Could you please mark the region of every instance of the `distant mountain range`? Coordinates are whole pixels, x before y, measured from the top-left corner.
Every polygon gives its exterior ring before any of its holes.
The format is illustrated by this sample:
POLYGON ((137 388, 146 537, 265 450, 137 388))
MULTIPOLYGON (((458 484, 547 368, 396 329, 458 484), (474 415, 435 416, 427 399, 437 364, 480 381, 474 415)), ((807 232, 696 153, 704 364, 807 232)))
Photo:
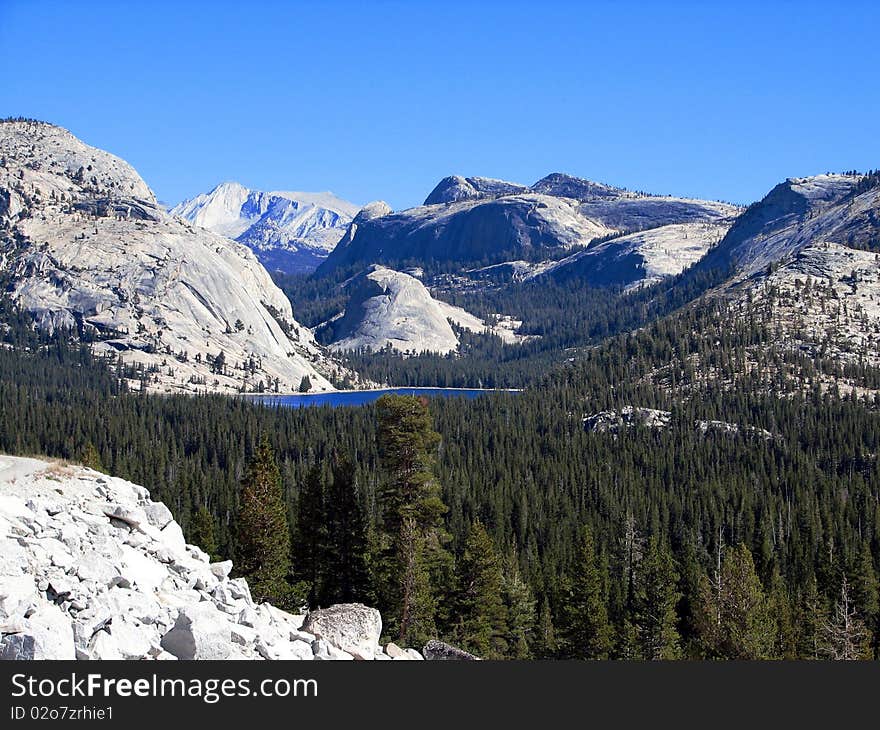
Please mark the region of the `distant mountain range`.
POLYGON ((524 260, 529 266, 518 272, 534 274, 550 268, 558 276, 569 265, 598 284, 627 284, 677 273, 707 252, 723 235, 741 209, 726 203, 641 194, 555 172, 529 187, 491 178, 450 176, 440 181, 422 206, 395 213, 375 203, 370 215, 355 221, 318 270, 320 276, 376 263, 391 266, 419 265, 429 269, 472 269, 524 260), (557 263, 569 250, 595 247, 599 241, 609 242, 581 261, 581 256, 563 264, 557 263), (623 239, 626 234, 668 228, 659 234, 623 239))
POLYGON ((174 206, 169 212, 205 229, 236 240, 248 246, 268 270, 289 273, 302 273, 314 270, 336 245, 358 210, 358 206, 343 200, 328 192, 318 193, 277 191, 267 192, 251 190, 236 182, 224 182, 208 193, 199 195, 174 206))
POLYGON ((702 295, 724 299, 733 326, 762 306, 778 332, 773 345, 844 362, 880 364, 880 175, 851 173, 787 179, 746 209, 725 203, 638 193, 554 172, 531 186, 483 177, 447 177, 440 181, 421 206, 398 212, 378 201, 359 209, 329 193, 259 192, 231 182, 164 212, 148 186, 128 164, 51 124, 16 119, 0 123, 0 270, 5 294, 33 316, 34 325, 47 331, 70 330, 93 342, 93 349, 136 368, 149 389, 165 391, 332 388, 332 382, 357 380, 330 352, 392 350, 409 355, 428 352, 450 355, 459 350, 462 331, 498 336, 506 346, 547 337, 549 319, 519 329, 528 312, 521 297, 540 298, 542 283, 561 284, 555 322, 568 322, 566 291, 608 291, 608 303, 626 307, 625 293, 662 282, 678 306, 702 295), (297 323, 289 302, 263 266, 289 272, 308 270, 320 262, 312 283, 326 303, 308 315, 316 333, 297 323))

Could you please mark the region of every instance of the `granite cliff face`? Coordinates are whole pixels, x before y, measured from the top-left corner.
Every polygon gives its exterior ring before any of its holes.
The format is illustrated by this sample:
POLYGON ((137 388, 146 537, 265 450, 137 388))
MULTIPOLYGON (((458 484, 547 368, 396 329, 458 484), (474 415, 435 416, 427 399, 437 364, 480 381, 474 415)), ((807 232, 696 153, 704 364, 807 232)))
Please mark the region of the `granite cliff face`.
POLYGON ((774 264, 785 262, 810 245, 827 242, 858 249, 880 248, 880 184, 870 184, 870 178, 855 174, 826 174, 804 178, 790 178, 772 189, 762 200, 749 207, 737 220, 717 247, 700 263, 701 267, 733 267, 739 277, 751 276, 774 264))

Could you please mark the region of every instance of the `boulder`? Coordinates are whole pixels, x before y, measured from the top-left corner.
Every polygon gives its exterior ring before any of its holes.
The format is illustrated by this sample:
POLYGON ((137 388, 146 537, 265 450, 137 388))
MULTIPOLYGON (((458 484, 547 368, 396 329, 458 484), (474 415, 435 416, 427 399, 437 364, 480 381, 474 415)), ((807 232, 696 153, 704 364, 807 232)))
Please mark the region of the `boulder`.
POLYGON ((110 609, 105 605, 98 605, 94 604, 78 612, 72 623, 75 644, 78 648, 87 649, 96 633, 110 623, 112 616, 110 609))
POLYGON ((78 589, 78 582, 65 574, 60 572, 51 576, 48 578, 47 598, 56 603, 62 602, 70 599, 71 595, 78 589))
POLYGON ((311 646, 314 660, 331 660, 335 661, 344 660, 349 661, 354 660, 353 656, 331 645, 323 639, 315 639, 311 646))
POLYGON ((336 605, 310 612, 302 626, 302 630, 325 640, 333 646, 360 659, 372 659, 380 651, 379 642, 382 625, 381 616, 378 610, 356 603, 336 605))
POLYGON ((39 545, 46 553, 52 565, 62 568, 68 568, 74 563, 74 559, 68 546, 59 540, 53 537, 45 537, 38 540, 39 545))
POLYGON ((36 658, 36 644, 35 637, 30 634, 19 633, 19 634, 4 635, 0 640, 0 660, 32 660, 36 658))
POLYGON ((162 584, 167 575, 167 571, 161 563, 151 559, 142 551, 128 545, 122 545, 122 564, 123 572, 130 582, 139 589, 148 593, 154 593, 162 584))
POLYGON ((254 605, 248 584, 244 578, 228 579, 228 584, 232 598, 244 600, 250 605, 254 605))
POLYGON ((258 639, 258 634, 256 630, 250 627, 238 624, 233 624, 230 629, 232 642, 242 646, 247 646, 252 644, 258 639))
MULTIPOLYGON (((256 609, 251 606, 246 606, 242 610, 238 617, 238 623, 248 627, 256 628, 264 626, 267 622, 256 609)), ((221 590, 222 586, 218 586, 214 593, 221 590)))
POLYGON ((147 656, 152 646, 151 639, 155 634, 155 630, 150 627, 115 618, 110 626, 110 633, 124 659, 140 659, 147 656))
POLYGON ((315 639, 312 643, 311 648, 315 659, 326 660, 330 660, 330 647, 324 639, 315 639))
POLYGON ((93 581, 99 585, 110 586, 114 581, 114 579, 121 575, 117 567, 105 557, 93 552, 94 553, 88 553, 75 562, 74 567, 77 576, 83 581, 93 581))
POLYGON ((186 544, 182 529, 178 523, 171 521, 161 531, 162 540, 165 545, 173 550, 186 552, 186 544))
POLYGON ((213 574, 218 580, 223 581, 228 577, 233 567, 232 561, 228 560, 210 564, 210 569, 213 574))
POLYGON ((99 660, 121 660, 125 658, 119 648, 114 636, 103 630, 96 633, 89 644, 88 654, 92 659, 99 660))
POLYGON ((390 641, 385 647, 385 654, 393 659, 409 660, 411 658, 407 652, 396 644, 390 641))
POLYGON ((476 656, 459 648, 438 640, 429 640, 425 646, 422 652, 426 660, 480 660, 476 656))
POLYGON ((127 525, 131 528, 137 528, 148 522, 147 517, 143 510, 136 508, 132 508, 118 505, 113 508, 103 512, 112 521, 121 522, 127 525))
POLYGON ((197 546, 188 544, 187 549, 189 556, 200 563, 209 564, 211 560, 210 556, 197 546))
POLYGON ((268 644, 259 638, 254 645, 258 653, 266 659, 273 660, 312 660, 314 657, 311 647, 308 643, 301 641, 283 641, 273 644, 268 644))
POLYGON ((0 560, 0 575, 18 576, 24 573, 30 572, 30 560, 28 551, 17 539, 12 539, 0 538, 0 555, 2 555, 2 560, 0 560))
POLYGON ((228 658, 231 651, 232 640, 230 624, 226 617, 211 604, 204 602, 182 608, 172 629, 161 638, 161 647, 179 659, 190 660, 215 660, 228 658))
POLYGON ((170 510, 162 502, 150 502, 143 506, 143 511, 145 515, 147 522, 154 527, 160 530, 164 528, 173 520, 173 516, 170 510))
POLYGON ((6 619, 18 616, 24 616, 28 610, 38 602, 39 598, 34 580, 30 575, 18 575, 16 576, 0 576, 0 620, 6 619))
POLYGON ((76 658, 73 633, 70 619, 54 604, 44 603, 16 628, 21 629, 16 633, 3 636, 0 657, 18 659, 51 660, 72 660, 76 658))

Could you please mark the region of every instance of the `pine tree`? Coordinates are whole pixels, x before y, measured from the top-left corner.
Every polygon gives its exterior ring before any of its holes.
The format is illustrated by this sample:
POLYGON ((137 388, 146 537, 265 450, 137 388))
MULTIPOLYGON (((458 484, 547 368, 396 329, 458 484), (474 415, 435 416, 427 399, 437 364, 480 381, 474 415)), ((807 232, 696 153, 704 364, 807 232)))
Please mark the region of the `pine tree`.
POLYGON ((326 511, 327 535, 323 600, 325 604, 366 600, 369 584, 369 576, 366 563, 367 541, 367 529, 364 511, 359 499, 355 468, 349 459, 333 454, 331 470, 331 480, 327 490, 326 511))
POLYGON ((654 536, 649 540, 645 554, 637 572, 636 622, 639 647, 643 658, 647 660, 667 660, 679 658, 681 654, 680 637, 677 628, 676 606, 681 596, 676 587, 679 577, 676 571, 673 557, 665 546, 654 536))
POLYGON ((194 512, 191 519, 190 536, 190 542, 198 546, 214 560, 218 557, 218 549, 215 532, 215 525, 214 518, 204 505, 200 505, 194 512))
POLYGON ((296 594, 304 598, 309 606, 320 606, 324 597, 325 580, 329 574, 328 557, 328 511, 325 498, 325 488, 321 466, 316 464, 310 469, 300 490, 296 506, 296 517, 294 535, 292 541, 296 582, 296 594))
POLYGON ((431 422, 426 400, 410 396, 384 395, 377 402, 377 443, 384 476, 381 492, 381 532, 378 542, 379 555, 373 560, 380 586, 380 598, 390 631, 405 644, 418 644, 432 637, 436 631, 438 585, 450 562, 445 546, 448 538, 443 525, 443 516, 447 509, 441 498, 440 486, 435 474, 435 452, 440 439, 431 422))
POLYGON ((557 655, 558 647, 552 612, 548 598, 545 596, 542 601, 539 613, 536 646, 536 654, 538 658, 545 659, 549 659, 553 658, 557 655))
POLYGON ((751 553, 745 544, 741 544, 726 550, 720 570, 714 582, 704 579, 701 589, 700 632, 704 650, 708 656, 731 659, 773 659, 776 642, 775 625, 770 613, 768 601, 755 568, 751 553))
POLYGON ((602 567, 596 552, 593 534, 589 527, 583 527, 578 548, 566 608, 567 616, 565 636, 567 653, 571 657, 581 659, 604 659, 608 658, 612 642, 612 630, 608 618, 606 598, 607 575, 603 575, 602 567))
POLYGON ((818 590, 818 584, 815 576, 810 576, 803 590, 796 614, 798 627, 797 652, 800 659, 819 659, 821 655, 822 632, 828 618, 825 604, 818 590))
POLYGON ((522 579, 514 555, 508 562, 503 581, 504 597, 507 616, 507 636, 508 654, 510 658, 523 660, 532 658, 533 654, 532 646, 535 642, 536 603, 529 587, 522 579))
POLYGON ((92 441, 88 441, 84 446, 82 456, 80 460, 82 465, 99 472, 107 472, 102 462, 100 454, 92 441))
POLYGON ((774 569, 770 581, 770 588, 768 596, 768 611, 774 626, 775 643, 772 656, 777 658, 789 660, 798 659, 797 632, 795 626, 791 600, 787 589, 778 569, 774 569))
POLYGON ((869 642, 875 655, 880 647, 880 601, 878 579, 874 567, 874 563, 869 544, 865 542, 851 574, 851 581, 852 599, 855 610, 862 619, 869 634, 869 642))
POLYGON ((279 470, 276 464, 272 448, 265 435, 248 465, 247 472, 241 484, 240 507, 236 525, 237 539, 236 566, 241 575, 247 578, 254 601, 270 601, 280 606, 289 606, 291 601, 290 588, 287 578, 290 568, 291 544, 286 507, 284 501, 279 470))
POLYGON ((464 648, 484 658, 491 659, 503 658, 507 652, 507 622, 506 609, 503 598, 503 578, 501 561, 491 538, 481 523, 477 521, 472 524, 465 543, 459 567, 460 595, 458 603, 459 640, 464 648))

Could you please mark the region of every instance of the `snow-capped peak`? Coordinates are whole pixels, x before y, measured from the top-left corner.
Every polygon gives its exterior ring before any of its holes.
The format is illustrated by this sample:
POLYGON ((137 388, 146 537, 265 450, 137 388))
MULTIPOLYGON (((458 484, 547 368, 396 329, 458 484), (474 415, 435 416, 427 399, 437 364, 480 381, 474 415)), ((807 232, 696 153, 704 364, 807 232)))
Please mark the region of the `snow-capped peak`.
POLYGON ((267 267, 289 272, 312 270, 336 245, 359 208, 329 192, 272 191, 266 192, 251 190, 236 182, 224 182, 208 193, 199 195, 172 208, 170 212, 204 228, 239 241, 250 247, 267 267))

